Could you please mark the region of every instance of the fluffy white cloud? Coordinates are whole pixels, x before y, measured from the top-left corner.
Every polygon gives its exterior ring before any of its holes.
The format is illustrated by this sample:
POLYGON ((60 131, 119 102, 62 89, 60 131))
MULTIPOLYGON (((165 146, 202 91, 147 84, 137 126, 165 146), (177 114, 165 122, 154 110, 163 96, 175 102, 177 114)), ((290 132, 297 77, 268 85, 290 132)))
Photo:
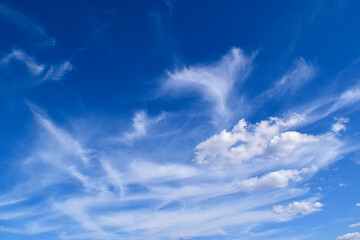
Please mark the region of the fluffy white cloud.
POLYGON ((277 118, 272 118, 260 122, 254 125, 248 125, 244 119, 240 120, 236 126, 229 132, 224 129, 220 134, 215 135, 196 146, 196 156, 195 161, 200 164, 208 163, 214 161, 221 161, 234 164, 240 164, 255 157, 260 156, 268 158, 285 157, 292 153, 297 148, 304 144, 316 142, 319 139, 314 136, 304 134, 294 131, 285 131, 289 128, 294 127, 304 119, 299 115, 294 115, 285 120, 277 118))
POLYGON ((337 238, 336 240, 360 240, 360 234, 359 232, 356 232, 352 233, 348 233, 344 235, 337 238))
POLYGON ((318 140, 316 137, 307 135, 308 134, 302 134, 298 132, 292 131, 288 131, 283 133, 282 133, 273 137, 269 142, 267 151, 272 154, 282 156, 286 156, 292 152, 293 152, 295 148, 301 145, 301 144, 314 142, 318 140))
POLYGON ((227 104, 228 97, 231 92, 236 81, 241 81, 245 79, 251 70, 251 63, 255 55, 249 56, 245 55, 241 49, 237 48, 233 48, 230 52, 221 58, 218 62, 203 66, 203 65, 187 67, 177 71, 167 73, 167 78, 164 84, 164 89, 167 91, 179 92, 180 91, 195 91, 200 93, 205 100, 213 103, 215 112, 219 115, 223 116, 229 114, 227 104))
POLYGON ((286 206, 279 205, 273 207, 274 212, 278 213, 279 214, 296 214, 300 213, 304 215, 314 212, 322 210, 320 209, 325 205, 320 202, 309 202, 305 201, 299 202, 296 201, 296 202, 291 203, 286 206))

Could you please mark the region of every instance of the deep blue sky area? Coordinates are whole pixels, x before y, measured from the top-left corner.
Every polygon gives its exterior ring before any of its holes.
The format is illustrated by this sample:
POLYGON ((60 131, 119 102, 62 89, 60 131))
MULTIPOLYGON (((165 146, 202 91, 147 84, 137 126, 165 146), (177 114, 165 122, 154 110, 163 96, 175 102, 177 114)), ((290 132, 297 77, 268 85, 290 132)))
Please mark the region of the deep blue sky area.
POLYGON ((359 142, 360 138, 360 29, 360 2, 355 0, 263 1, 227 0, 223 1, 207 0, 62 1, 56 0, 0 0, 0 240, 71 240, 163 239, 270 240, 360 240, 359 142))

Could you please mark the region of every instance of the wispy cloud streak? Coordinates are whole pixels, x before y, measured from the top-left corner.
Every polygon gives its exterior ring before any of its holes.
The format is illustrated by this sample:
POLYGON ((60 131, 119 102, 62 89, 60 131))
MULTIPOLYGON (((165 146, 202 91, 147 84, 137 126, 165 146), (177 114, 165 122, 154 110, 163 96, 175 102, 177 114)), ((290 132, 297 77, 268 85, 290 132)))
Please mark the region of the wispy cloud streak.
POLYGON ((17 61, 23 63, 27 68, 34 78, 33 83, 36 84, 49 80, 58 81, 63 78, 65 74, 71 71, 73 67, 69 61, 64 61, 63 63, 56 65, 52 65, 48 66, 45 64, 40 63, 33 57, 29 55, 23 51, 18 49, 13 49, 10 53, 5 56, 0 60, 0 64, 4 65, 8 65, 13 61, 17 61))
POLYGON ((26 16, 20 12, 14 9, 9 7, 2 4, 0 4, 0 14, 11 20, 13 23, 27 30, 33 34, 34 33, 40 36, 47 45, 55 45, 55 39, 51 37, 47 34, 43 28, 36 24, 32 21, 26 16))
POLYGON ((10 54, 9 54, 3 58, 2 58, 0 62, 3 64, 8 64, 13 60, 19 61, 24 63, 30 72, 35 76, 36 76, 40 75, 43 71, 45 67, 43 64, 39 64, 34 58, 28 55, 24 52, 20 50, 14 49, 13 50, 10 54))
POLYGON ((262 98, 272 98, 281 96, 289 93, 293 94, 294 93, 315 77, 316 73, 315 67, 312 63, 307 61, 300 57, 300 58, 296 60, 294 66, 285 74, 281 78, 275 82, 274 86, 267 90, 258 97, 262 98))
POLYGON ((237 48, 233 48, 217 62, 208 65, 204 65, 185 67, 182 69, 171 72, 167 72, 167 78, 165 81, 163 86, 165 91, 175 92, 185 92, 194 91, 199 93, 203 99, 211 103, 212 103, 214 112, 219 116, 225 117, 230 113, 227 104, 228 98, 232 91, 235 83, 238 82, 244 81, 249 74, 252 68, 252 61, 256 54, 256 53, 249 56, 245 55, 241 49, 237 48))
POLYGON ((146 136, 148 132, 150 127, 162 120, 165 116, 165 114, 161 114, 158 116, 153 117, 148 115, 146 111, 142 110, 135 112, 135 113, 132 119, 132 130, 124 133, 123 138, 120 140, 127 142, 131 142, 134 140, 142 138, 146 136))

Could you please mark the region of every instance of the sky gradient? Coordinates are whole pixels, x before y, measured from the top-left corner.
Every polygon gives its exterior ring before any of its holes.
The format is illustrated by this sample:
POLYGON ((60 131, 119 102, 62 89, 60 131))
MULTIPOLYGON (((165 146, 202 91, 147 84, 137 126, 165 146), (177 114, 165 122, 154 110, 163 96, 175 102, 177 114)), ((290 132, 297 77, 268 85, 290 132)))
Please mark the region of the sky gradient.
POLYGON ((258 240, 360 240, 360 125, 360 30, 360 2, 355 0, 261 1, 166 0, 102 1, 37 1, 0 0, 0 239, 13 240, 110 240, 125 239, 258 240))

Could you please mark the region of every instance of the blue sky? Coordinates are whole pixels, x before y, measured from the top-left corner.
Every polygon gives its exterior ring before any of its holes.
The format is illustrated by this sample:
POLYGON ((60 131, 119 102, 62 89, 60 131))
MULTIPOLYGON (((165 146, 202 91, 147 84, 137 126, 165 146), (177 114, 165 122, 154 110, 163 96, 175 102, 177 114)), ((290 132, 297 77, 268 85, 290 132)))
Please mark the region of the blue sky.
POLYGON ((360 130, 360 60, 359 1, 326 0, 292 1, 214 1, 162 0, 139 1, 13 1, 0 1, 0 239, 12 240, 91 239, 97 240, 118 239, 204 239, 329 240, 360 240, 360 234, 360 154, 359 150, 360 130))

